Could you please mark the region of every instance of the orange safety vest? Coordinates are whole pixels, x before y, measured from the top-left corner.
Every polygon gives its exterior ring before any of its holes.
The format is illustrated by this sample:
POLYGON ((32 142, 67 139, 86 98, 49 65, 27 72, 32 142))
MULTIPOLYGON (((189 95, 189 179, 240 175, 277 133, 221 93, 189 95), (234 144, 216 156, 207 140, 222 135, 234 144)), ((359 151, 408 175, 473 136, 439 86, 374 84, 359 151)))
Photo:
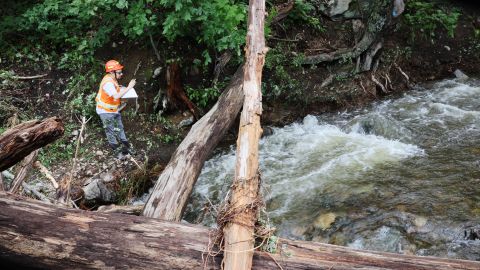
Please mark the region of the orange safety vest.
POLYGON ((109 112, 118 112, 118 108, 120 104, 120 99, 114 99, 114 97, 108 95, 103 88, 104 85, 109 82, 113 83, 118 94, 119 91, 120 93, 120 87, 118 84, 117 79, 113 78, 111 74, 106 74, 101 81, 99 90, 95 100, 96 100, 97 109, 98 108, 103 109, 109 112))

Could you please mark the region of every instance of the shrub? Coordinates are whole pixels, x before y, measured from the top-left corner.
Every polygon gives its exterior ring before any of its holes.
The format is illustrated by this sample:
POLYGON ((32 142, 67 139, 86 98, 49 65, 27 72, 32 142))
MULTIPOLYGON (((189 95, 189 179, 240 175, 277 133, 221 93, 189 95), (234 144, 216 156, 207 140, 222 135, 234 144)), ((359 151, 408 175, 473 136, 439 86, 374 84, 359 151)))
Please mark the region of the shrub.
POLYGON ((407 6, 405 14, 405 21, 407 26, 413 30, 412 39, 415 39, 415 32, 419 32, 422 37, 427 38, 433 38, 438 27, 443 27, 447 32, 448 36, 453 38, 455 29, 457 25, 458 19, 461 14, 457 9, 449 11, 436 7, 434 3, 420 0, 407 1, 407 6))

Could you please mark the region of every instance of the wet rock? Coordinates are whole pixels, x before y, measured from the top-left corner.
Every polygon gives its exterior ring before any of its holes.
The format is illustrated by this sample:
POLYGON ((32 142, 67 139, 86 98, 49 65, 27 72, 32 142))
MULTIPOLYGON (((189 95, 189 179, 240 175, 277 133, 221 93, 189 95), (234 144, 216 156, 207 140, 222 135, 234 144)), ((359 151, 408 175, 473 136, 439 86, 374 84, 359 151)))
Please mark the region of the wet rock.
POLYGON ((457 79, 461 79, 462 80, 470 78, 464 73, 461 70, 457 69, 454 71, 454 75, 455 75, 457 79))
POLYGON ((330 213, 323 214, 318 217, 317 218, 314 223, 314 227, 317 228, 325 230, 331 227, 331 226, 334 222, 336 218, 336 216, 335 214, 330 212, 330 213))
POLYGON ((420 228, 421 227, 425 226, 425 225, 427 222, 427 218, 421 216, 417 216, 415 217, 413 222, 415 226, 420 228))
POLYGON ((476 228, 470 228, 465 230, 464 233, 464 238, 468 240, 480 240, 480 227, 476 228))
POLYGON ((266 126, 268 127, 264 127, 263 130, 262 137, 264 137, 272 135, 274 132, 273 128, 266 126))

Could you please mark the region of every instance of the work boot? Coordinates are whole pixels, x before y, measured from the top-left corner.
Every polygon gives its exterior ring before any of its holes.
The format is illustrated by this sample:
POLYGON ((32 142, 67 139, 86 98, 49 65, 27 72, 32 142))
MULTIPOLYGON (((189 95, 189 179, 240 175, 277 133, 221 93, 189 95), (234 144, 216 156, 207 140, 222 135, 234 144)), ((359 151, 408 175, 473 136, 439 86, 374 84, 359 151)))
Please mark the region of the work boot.
POLYGON ((127 141, 122 141, 122 153, 125 155, 129 154, 134 155, 135 153, 135 152, 132 148, 129 142, 127 141))
POLYGON ((121 149, 119 144, 110 144, 111 148, 112 148, 114 157, 117 159, 122 160, 124 159, 126 154, 123 153, 123 149, 122 147, 121 149))

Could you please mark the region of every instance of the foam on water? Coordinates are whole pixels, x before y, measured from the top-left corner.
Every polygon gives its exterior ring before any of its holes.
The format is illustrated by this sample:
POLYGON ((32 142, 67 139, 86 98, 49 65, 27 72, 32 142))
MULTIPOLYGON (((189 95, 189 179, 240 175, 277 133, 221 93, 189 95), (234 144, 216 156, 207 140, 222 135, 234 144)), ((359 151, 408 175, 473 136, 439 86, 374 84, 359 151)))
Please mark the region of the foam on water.
MULTIPOLYGON (((268 198, 288 194, 289 199, 275 209, 275 214, 280 214, 288 210, 291 199, 323 186, 334 181, 343 185, 355 180, 365 172, 380 164, 394 163, 413 156, 424 155, 424 151, 417 146, 371 134, 366 134, 353 131, 346 132, 335 126, 327 124, 320 124, 317 118, 313 116, 307 116, 302 123, 297 123, 281 128, 275 128, 272 135, 261 140, 260 149, 260 159, 262 178, 265 184, 270 186, 268 198)), ((206 196, 214 190, 224 190, 226 185, 233 179, 235 160, 234 152, 232 148, 229 152, 215 157, 206 163, 196 187, 196 192, 206 196)))
MULTIPOLYGON (((446 254, 451 235, 456 234, 466 220, 478 225, 478 215, 472 217, 472 213, 478 213, 477 198, 472 190, 480 176, 478 161, 480 134, 480 90, 479 81, 459 82, 452 79, 435 84, 430 90, 419 88, 397 99, 380 102, 372 107, 318 116, 308 116, 300 123, 296 123, 280 128, 273 128, 273 134, 260 141, 260 166, 264 196, 267 202, 267 210, 280 236, 294 237, 307 240, 314 239, 334 240, 354 248, 399 252, 407 249, 412 252, 429 255, 446 254), (407 221, 390 213, 400 211, 401 215, 410 213, 424 216, 437 223, 428 222, 432 228, 421 233, 406 235, 405 231, 411 227, 407 221), (329 229, 318 229, 313 225, 316 219, 326 213, 332 213, 337 217, 329 229), (416 241, 433 243, 434 248, 416 249, 416 241), (454 229, 449 221, 456 225, 454 229)), ((198 213, 208 197, 214 204, 222 201, 229 189, 234 176, 235 158, 235 145, 206 162, 193 193, 195 205, 191 213, 198 213)), ((455 249, 454 256, 467 258, 455 249)), ((211 225, 211 219, 203 222, 211 225)))

